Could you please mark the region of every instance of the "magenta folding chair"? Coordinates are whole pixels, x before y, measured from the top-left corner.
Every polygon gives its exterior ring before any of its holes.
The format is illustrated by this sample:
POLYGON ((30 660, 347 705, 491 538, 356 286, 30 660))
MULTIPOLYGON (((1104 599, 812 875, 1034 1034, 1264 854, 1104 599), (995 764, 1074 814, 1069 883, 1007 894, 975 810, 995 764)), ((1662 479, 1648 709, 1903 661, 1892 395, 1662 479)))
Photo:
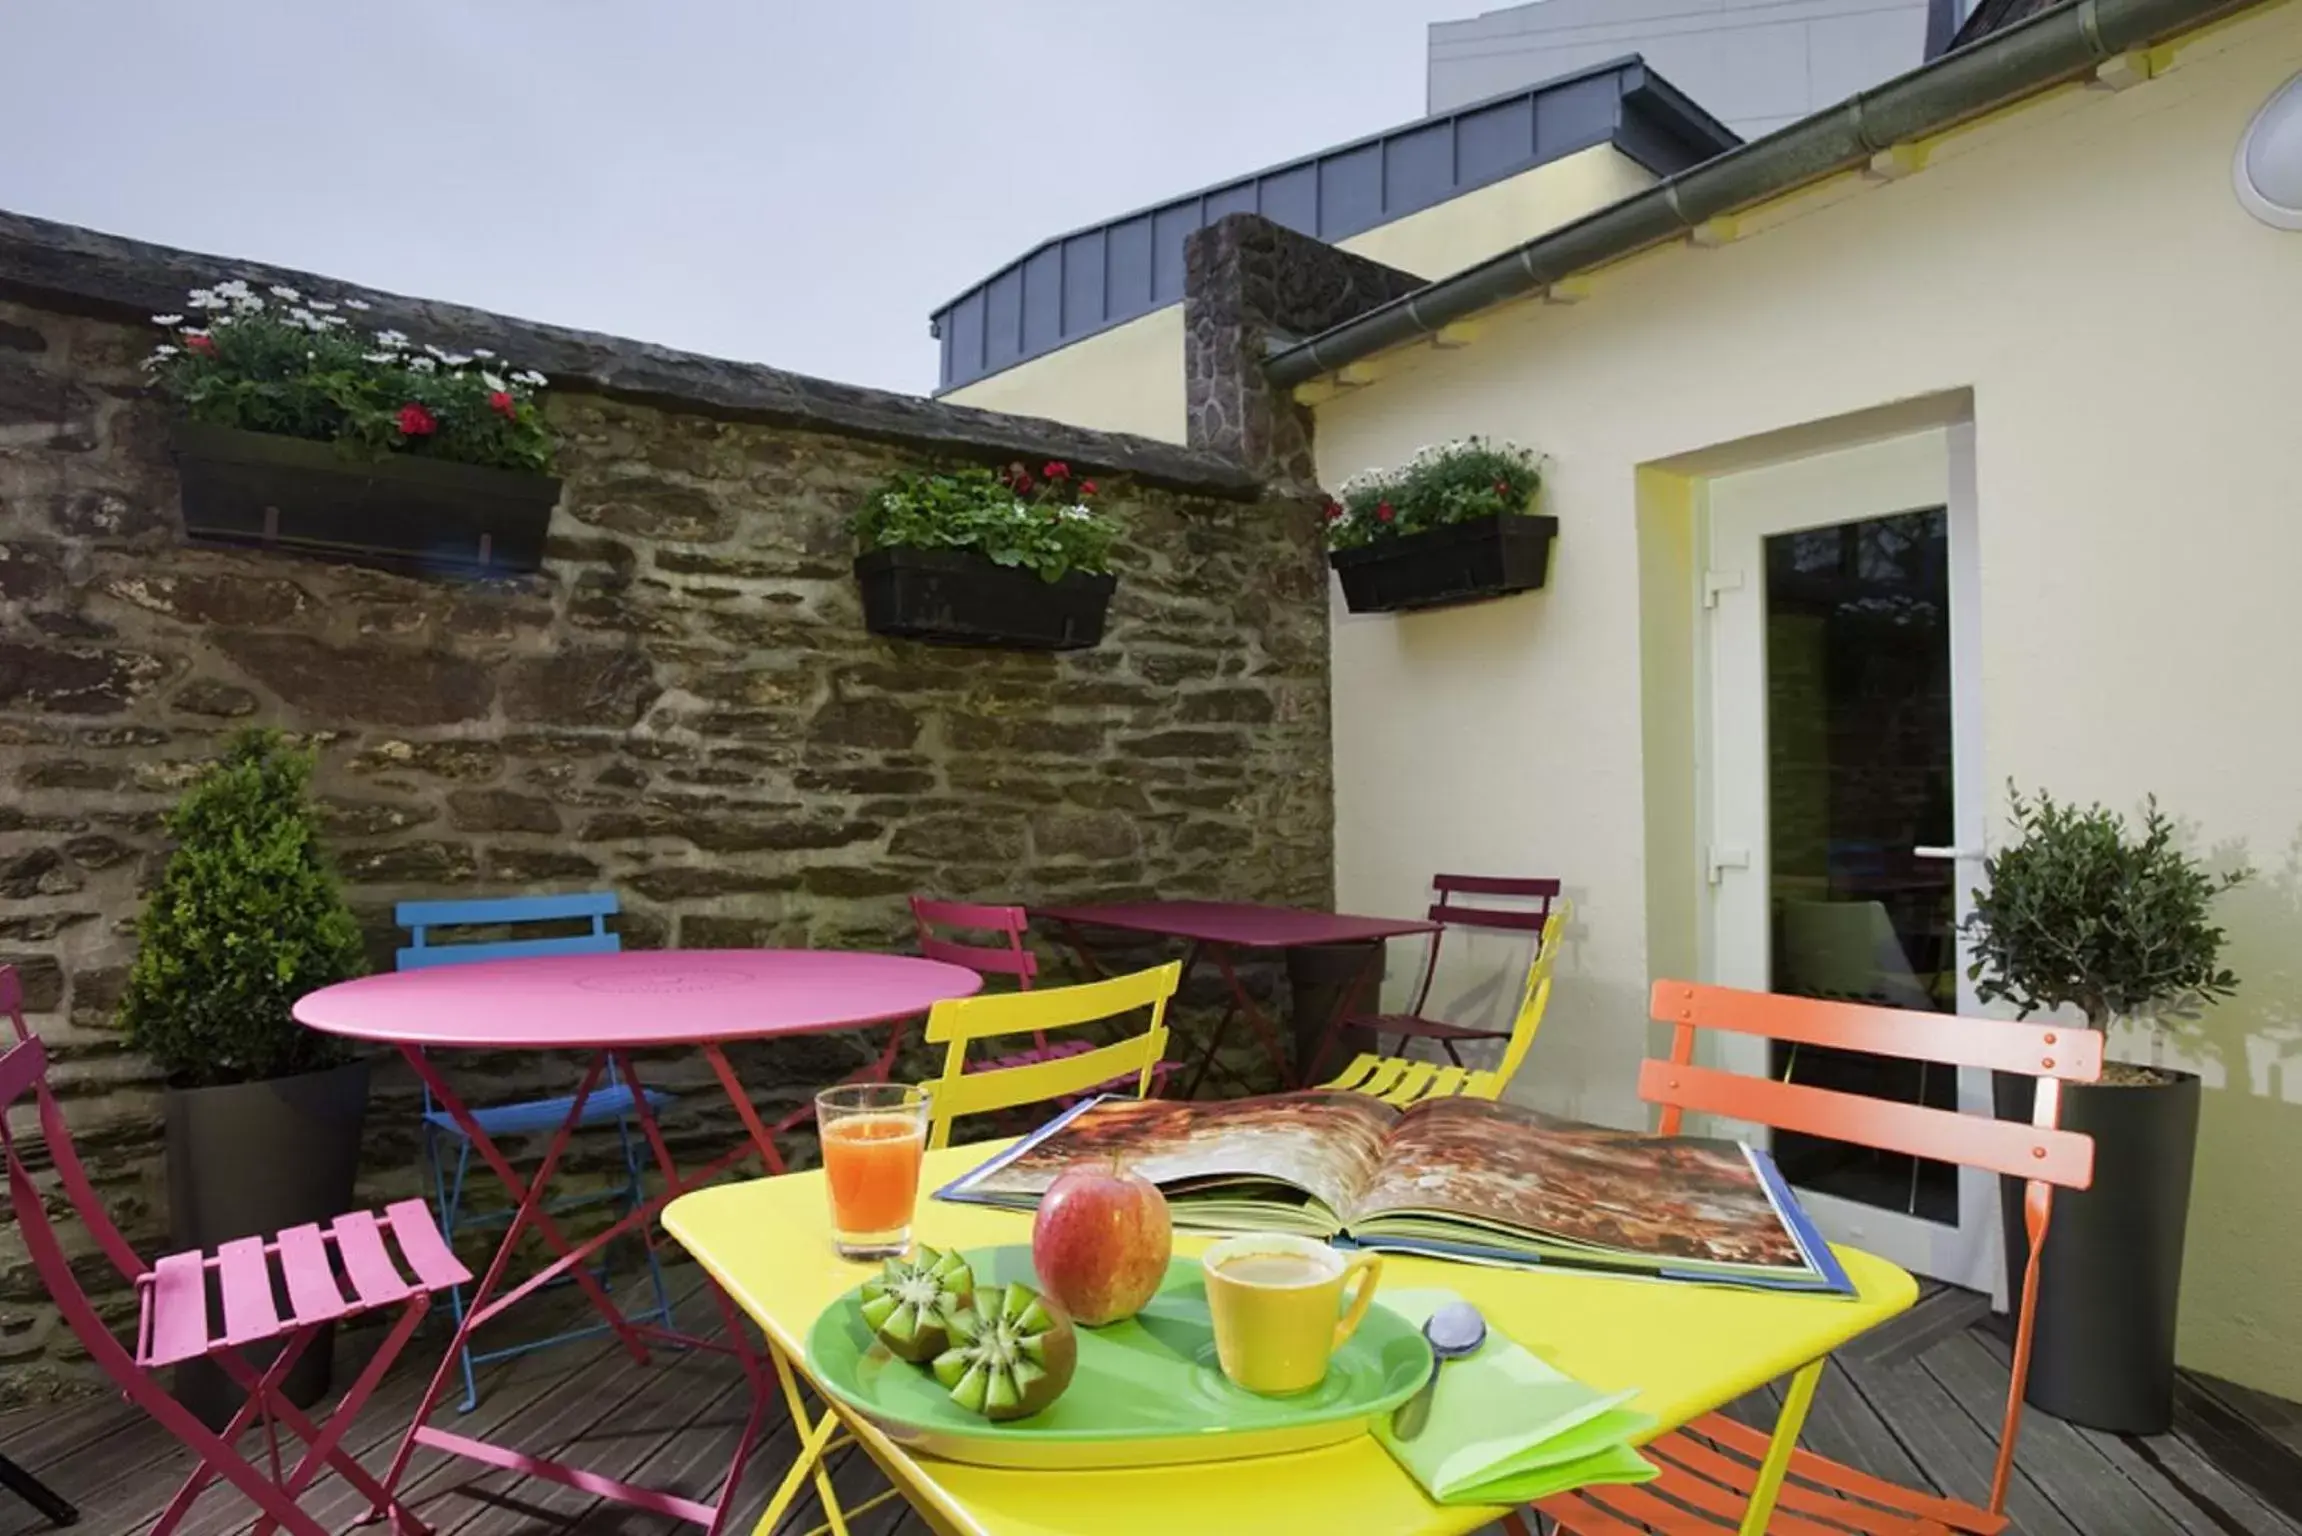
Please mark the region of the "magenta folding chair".
POLYGON ((221 1479, 247 1496, 260 1510, 253 1535, 329 1536, 324 1526, 300 1509, 297 1498, 324 1468, 332 1467, 408 1536, 428 1536, 427 1528, 340 1446, 348 1427, 424 1317, 431 1295, 471 1279, 441 1236, 424 1201, 411 1200, 262 1238, 251 1237, 145 1264, 110 1220, 77 1155, 48 1081, 46 1048, 26 1023, 15 969, 0 965, 0 1003, 15 1040, 0 1057, 0 1140, 15 1218, 27 1250, 54 1303, 97 1365, 198 1458, 197 1467, 146 1535, 169 1536, 208 1486, 221 1479), (69 1201, 101 1252, 137 1290, 139 1317, 133 1351, 110 1332, 77 1279, 6 1118, 27 1093, 37 1099, 39 1133, 69 1201), (280 1384, 325 1325, 389 1307, 401 1310, 373 1357, 324 1424, 316 1424, 283 1395, 280 1384), (202 1357, 211 1359, 249 1395, 222 1434, 210 1430, 161 1386, 157 1371, 202 1357), (263 1423, 268 1475, 235 1447, 259 1419, 263 1423), (307 1447, 292 1470, 283 1467, 278 1429, 284 1426, 307 1447), (241 1351, 276 1341, 278 1353, 259 1370, 241 1351))
MULTIPOLYGON (((910 898, 922 957, 969 968, 982 975, 1013 977, 1018 990, 1029 990, 1038 977, 1038 958, 1024 945, 1028 912, 1022 907, 940 901, 915 895, 910 898), (971 943, 944 936, 938 929, 995 936, 994 944, 971 943)), ((1030 1049, 968 1064, 968 1070, 994 1070, 1063 1058, 1096 1048, 1090 1040, 1049 1041, 1044 1032, 1038 1032, 1030 1049)), ((1166 1081, 1173 1064, 1161 1063, 1154 1069, 1155 1088, 1166 1081)), ((1114 1080, 1112 1091, 1134 1092, 1132 1077, 1114 1080)), ((1077 1102, 1076 1097, 1058 1101, 1065 1106, 1077 1102)))
POLYGON ((1553 903, 1561 896, 1562 882, 1558 879, 1438 874, 1433 881, 1435 896, 1426 916, 1440 927, 1429 939, 1424 968, 1408 1008, 1402 1013, 1350 1016, 1340 1027, 1366 1029, 1376 1036, 1378 1051, 1382 1035, 1397 1035, 1399 1044, 1390 1054, 1403 1055, 1410 1039, 1436 1040, 1454 1066, 1464 1065, 1456 1047, 1466 1041, 1508 1041, 1511 1031, 1508 1023, 1499 1028, 1471 1027, 1429 1017, 1426 1013, 1445 937, 1453 929, 1506 931, 1528 935, 1531 965, 1553 903), (1501 907, 1465 903, 1463 897, 1500 898, 1520 905, 1501 907))

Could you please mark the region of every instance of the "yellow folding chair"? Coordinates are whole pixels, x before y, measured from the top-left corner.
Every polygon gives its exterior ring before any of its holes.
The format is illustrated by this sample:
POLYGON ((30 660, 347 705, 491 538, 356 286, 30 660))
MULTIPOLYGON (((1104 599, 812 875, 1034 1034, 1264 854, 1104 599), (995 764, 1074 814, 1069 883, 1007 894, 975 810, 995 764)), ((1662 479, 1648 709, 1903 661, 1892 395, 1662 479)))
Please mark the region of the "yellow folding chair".
POLYGON ((1553 906, 1543 926, 1536 953, 1526 978, 1521 1003, 1500 1061, 1492 1070, 1479 1070, 1453 1064, 1361 1053, 1323 1088, 1364 1093, 1403 1108, 1427 1098, 1459 1096, 1493 1100, 1499 1097, 1526 1058, 1550 1001, 1554 969, 1572 907, 1563 899, 1553 906))
MULTIPOLYGON (((929 1149, 946 1147, 956 1118, 1067 1097, 1133 1074, 1138 1096, 1147 1095, 1167 1044, 1166 1009, 1179 984, 1182 966, 1175 961, 1150 970, 1075 986, 979 996, 937 1003, 931 1011, 924 1038, 948 1046, 942 1076, 929 1085, 929 1149), (1016 1065, 967 1067, 968 1045, 1007 1036, 1044 1034, 1122 1016, 1147 1007, 1151 1014, 1145 1032, 1085 1051, 1016 1065)), ((771 1340, 770 1354, 800 1442, 798 1453, 753 1535, 764 1536, 777 1529, 811 1480, 827 1519, 807 1536, 849 1536, 851 1519, 898 1495, 892 1486, 846 1507, 835 1494, 824 1466, 825 1456, 854 1442, 840 1427, 838 1409, 826 1398, 819 1417, 807 1404, 798 1373, 771 1340)))
POLYGON ((1138 1097, 1147 1095, 1167 1044, 1166 1009, 1181 980, 1181 964, 1174 962, 1145 971, 1080 985, 948 1000, 934 1005, 926 1029, 926 1041, 947 1046, 942 1078, 929 1085, 929 1148, 947 1146, 953 1121, 959 1117, 1059 1099, 1132 1075, 1138 1097), (1128 1014, 1147 1007, 1151 1013, 1145 1032, 1085 1051, 1012 1065, 967 1066, 966 1051, 972 1043, 1015 1035, 1038 1036, 1128 1014))

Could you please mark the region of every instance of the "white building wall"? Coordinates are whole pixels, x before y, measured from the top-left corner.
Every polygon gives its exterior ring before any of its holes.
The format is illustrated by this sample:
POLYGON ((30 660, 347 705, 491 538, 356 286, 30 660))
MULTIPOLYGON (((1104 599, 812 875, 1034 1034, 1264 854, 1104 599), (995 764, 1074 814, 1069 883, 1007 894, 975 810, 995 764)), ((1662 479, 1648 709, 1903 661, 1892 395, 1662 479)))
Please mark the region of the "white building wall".
POLYGON ((1436 113, 1633 52, 1746 138, 1763 134, 1923 63, 1929 0, 1539 0, 1457 22, 1434 23, 1428 36, 1429 110, 1436 113))

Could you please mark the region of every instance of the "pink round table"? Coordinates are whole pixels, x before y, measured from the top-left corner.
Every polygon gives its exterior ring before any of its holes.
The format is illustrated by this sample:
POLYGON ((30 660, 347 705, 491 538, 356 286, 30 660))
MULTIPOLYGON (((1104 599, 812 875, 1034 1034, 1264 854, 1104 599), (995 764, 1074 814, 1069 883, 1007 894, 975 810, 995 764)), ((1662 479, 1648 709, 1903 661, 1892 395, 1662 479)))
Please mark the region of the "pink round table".
POLYGON ((980 989, 983 978, 967 968, 917 958, 835 950, 644 951, 498 960, 380 974, 320 989, 298 1000, 293 1014, 305 1026, 341 1037, 394 1044, 518 1203, 493 1262, 478 1286, 382 1485, 394 1489, 417 1445, 580 1488, 645 1511, 720 1530, 769 1398, 763 1364, 731 1302, 708 1284, 727 1329, 722 1343, 626 1319, 584 1260, 636 1226, 652 1244, 654 1217, 670 1199, 695 1189, 756 1150, 771 1174, 785 1171, 773 1138, 813 1112, 805 1104, 772 1129, 763 1124, 723 1051, 726 1043, 896 1023, 881 1056, 849 1080, 885 1080, 902 1037, 901 1022, 980 989), (635 1357, 644 1360, 650 1339, 735 1353, 753 1390, 754 1408, 717 1501, 708 1504, 428 1425, 470 1332, 563 1273, 578 1285, 635 1357), (631 1106, 665 1180, 663 1192, 594 1237, 571 1244, 553 1220, 546 1195, 568 1143, 611 1062, 630 1092, 631 1106), (516 1171, 427 1054, 434 1049, 570 1049, 588 1054, 588 1070, 532 1177, 516 1171), (632 1051, 685 1045, 702 1051, 748 1134, 748 1143, 690 1173, 679 1170, 644 1093, 632 1051), (556 1255, 550 1265, 499 1294, 510 1255, 532 1229, 556 1255))

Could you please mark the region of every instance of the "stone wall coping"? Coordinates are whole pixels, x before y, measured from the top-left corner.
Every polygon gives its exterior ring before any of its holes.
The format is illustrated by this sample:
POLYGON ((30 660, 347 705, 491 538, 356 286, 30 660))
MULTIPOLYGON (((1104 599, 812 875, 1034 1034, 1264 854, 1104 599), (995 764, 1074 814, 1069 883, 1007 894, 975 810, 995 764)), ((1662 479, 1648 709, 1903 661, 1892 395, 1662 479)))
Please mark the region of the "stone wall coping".
POLYGON ((677 410, 884 441, 955 457, 988 461, 1061 459, 1080 469, 1127 476, 1167 489, 1239 500, 1256 499, 1264 488, 1245 467, 1217 455, 1157 440, 940 402, 476 309, 405 296, 264 263, 197 253, 0 210, 0 296, 78 313, 138 321, 181 310, 188 290, 235 277, 260 287, 284 285, 334 298, 355 297, 371 305, 370 320, 442 346, 491 348, 514 364, 548 374, 555 388, 585 391, 677 410))

